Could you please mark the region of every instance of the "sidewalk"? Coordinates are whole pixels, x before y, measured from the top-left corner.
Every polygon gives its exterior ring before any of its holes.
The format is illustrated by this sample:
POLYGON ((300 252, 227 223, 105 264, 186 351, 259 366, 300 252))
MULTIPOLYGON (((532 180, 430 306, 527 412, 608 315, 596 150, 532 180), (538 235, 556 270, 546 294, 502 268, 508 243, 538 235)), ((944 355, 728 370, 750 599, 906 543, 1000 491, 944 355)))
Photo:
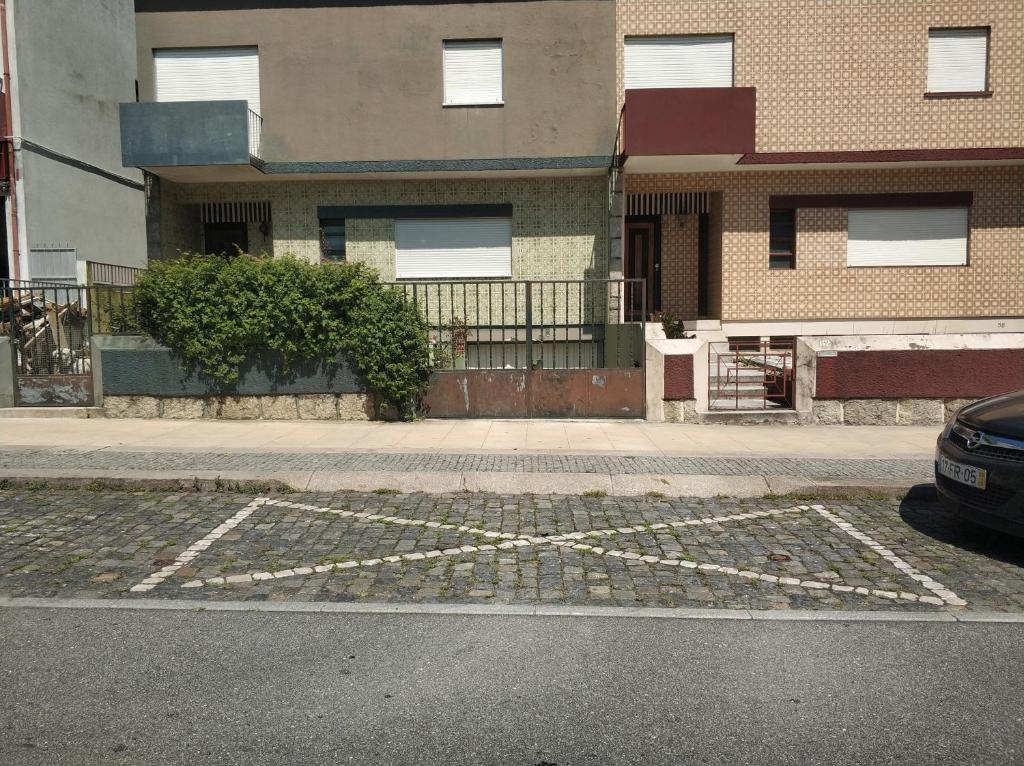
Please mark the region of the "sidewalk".
POLYGON ((749 497, 824 488, 904 488, 929 480, 936 427, 767 426, 709 426, 647 423, 635 421, 424 421, 413 423, 347 423, 304 421, 202 421, 0 418, 0 478, 82 478, 89 479, 279 481, 299 490, 321 491, 390 489, 435 492, 461 491, 638 494, 655 491, 670 495, 749 497))

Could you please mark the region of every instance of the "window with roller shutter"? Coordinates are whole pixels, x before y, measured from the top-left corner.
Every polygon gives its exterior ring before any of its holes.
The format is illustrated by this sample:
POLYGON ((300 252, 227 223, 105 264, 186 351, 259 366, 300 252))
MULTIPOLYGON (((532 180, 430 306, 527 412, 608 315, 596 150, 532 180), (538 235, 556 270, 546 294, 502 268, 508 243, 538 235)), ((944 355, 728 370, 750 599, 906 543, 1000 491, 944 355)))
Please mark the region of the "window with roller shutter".
POLYGON ((400 219, 395 221, 396 263, 396 278, 401 279, 490 278, 511 278, 511 218, 469 218, 464 219, 400 219))
POLYGON ((988 28, 946 29, 937 28, 929 30, 928 65, 928 92, 933 94, 954 93, 985 93, 988 87, 987 77, 990 33, 988 28))
POLYGON ((625 89, 733 87, 734 83, 733 68, 734 39, 732 34, 722 35, 693 35, 662 37, 640 37, 626 38, 624 42, 625 89))
POLYGON ((969 208, 955 208, 861 209, 849 209, 848 214, 848 237, 847 266, 929 266, 966 265, 968 253, 969 208))
POLYGON ((163 102, 247 100, 250 109, 257 114, 261 114, 258 48, 252 47, 226 47, 219 48, 157 49, 154 54, 156 101, 163 102))
POLYGON ((501 40, 450 40, 443 43, 443 104, 447 106, 499 105, 503 104, 503 56, 501 40))

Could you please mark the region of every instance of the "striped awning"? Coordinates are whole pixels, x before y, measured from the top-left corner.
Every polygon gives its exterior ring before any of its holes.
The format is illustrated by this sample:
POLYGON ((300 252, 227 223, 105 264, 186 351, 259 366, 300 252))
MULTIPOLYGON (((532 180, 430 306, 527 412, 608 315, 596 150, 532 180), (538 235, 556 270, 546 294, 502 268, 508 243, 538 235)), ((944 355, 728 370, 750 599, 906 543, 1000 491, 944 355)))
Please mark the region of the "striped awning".
POLYGON ((201 219, 203 223, 257 223, 271 220, 271 203, 267 201, 247 201, 245 202, 210 202, 201 204, 201 219))
POLYGON ((626 205, 626 215, 674 215, 704 213, 709 212, 709 192, 665 192, 661 193, 635 193, 627 194, 626 205))

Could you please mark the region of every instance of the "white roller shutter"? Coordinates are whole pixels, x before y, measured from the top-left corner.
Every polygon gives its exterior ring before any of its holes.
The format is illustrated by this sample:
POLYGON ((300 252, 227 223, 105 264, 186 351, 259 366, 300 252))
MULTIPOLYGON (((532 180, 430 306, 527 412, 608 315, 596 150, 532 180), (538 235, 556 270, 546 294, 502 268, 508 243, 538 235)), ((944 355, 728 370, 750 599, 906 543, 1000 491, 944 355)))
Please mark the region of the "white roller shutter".
POLYGON ((402 279, 464 278, 475 277, 498 278, 511 276, 511 218, 474 218, 470 219, 408 219, 396 220, 396 277, 402 279))
POLYGON ((986 90, 986 79, 989 35, 987 29, 964 29, 960 30, 933 30, 929 31, 928 91, 933 93, 950 92, 978 92, 986 90))
POLYGON ((848 215, 848 266, 906 266, 965 265, 967 261, 969 214, 968 208, 917 208, 913 209, 850 209, 848 215))
POLYGON ((625 89, 664 88, 733 87, 733 35, 693 35, 693 36, 625 38, 625 89))
POLYGON ((443 48, 444 105, 475 105, 498 104, 503 103, 502 44, 500 40, 482 41, 444 41, 443 48))
POLYGON ((260 89, 258 48, 230 48, 164 49, 154 51, 154 58, 157 101, 189 101, 246 100, 251 110, 260 115, 260 89))

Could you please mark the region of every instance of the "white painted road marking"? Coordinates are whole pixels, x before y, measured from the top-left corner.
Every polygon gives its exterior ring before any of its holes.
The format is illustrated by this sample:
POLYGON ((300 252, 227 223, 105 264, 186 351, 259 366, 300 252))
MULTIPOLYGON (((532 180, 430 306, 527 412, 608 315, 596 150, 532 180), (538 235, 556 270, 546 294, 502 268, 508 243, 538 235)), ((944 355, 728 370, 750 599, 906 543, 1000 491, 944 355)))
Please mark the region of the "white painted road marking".
POLYGON ((936 605, 965 606, 967 602, 941 583, 922 573, 849 522, 819 505, 743 513, 611 529, 595 530, 543 537, 499 532, 473 527, 346 510, 258 497, 248 506, 181 554, 176 561, 133 587, 131 591, 148 591, 160 584, 262 505, 274 505, 297 510, 331 514, 364 522, 417 526, 456 531, 494 541, 476 546, 471 545, 325 564, 309 564, 273 572, 255 572, 187 581, 181 587, 186 588, 238 584, 356 568, 378 566, 386 562, 414 561, 535 545, 551 545, 584 553, 605 556, 726 576, 733 576, 781 586, 795 586, 810 590, 828 590, 909 602, 936 605), (842 531, 876 552, 899 572, 934 595, 923 595, 907 591, 897 591, 781 576, 714 564, 640 554, 630 551, 611 549, 576 542, 580 540, 656 531, 661 529, 711 525, 813 511, 842 531))
POLYGON ((268 502, 268 498, 255 498, 247 506, 219 525, 204 537, 191 545, 176 558, 174 562, 152 574, 131 588, 130 592, 145 592, 151 590, 166 580, 183 567, 191 562, 217 540, 249 516, 257 509, 268 502))

